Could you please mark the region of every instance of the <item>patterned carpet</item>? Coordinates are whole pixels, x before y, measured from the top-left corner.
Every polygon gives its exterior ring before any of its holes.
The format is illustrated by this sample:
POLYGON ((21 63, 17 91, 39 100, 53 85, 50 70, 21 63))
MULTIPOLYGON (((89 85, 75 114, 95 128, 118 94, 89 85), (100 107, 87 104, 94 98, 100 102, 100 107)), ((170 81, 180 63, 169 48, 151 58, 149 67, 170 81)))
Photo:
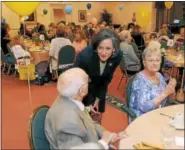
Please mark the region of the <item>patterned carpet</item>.
POLYGON ((121 107, 125 105, 124 102, 119 99, 116 98, 108 94, 106 97, 106 100, 107 104, 108 104, 114 107, 115 108, 121 110, 119 111, 123 111, 123 109, 121 107))

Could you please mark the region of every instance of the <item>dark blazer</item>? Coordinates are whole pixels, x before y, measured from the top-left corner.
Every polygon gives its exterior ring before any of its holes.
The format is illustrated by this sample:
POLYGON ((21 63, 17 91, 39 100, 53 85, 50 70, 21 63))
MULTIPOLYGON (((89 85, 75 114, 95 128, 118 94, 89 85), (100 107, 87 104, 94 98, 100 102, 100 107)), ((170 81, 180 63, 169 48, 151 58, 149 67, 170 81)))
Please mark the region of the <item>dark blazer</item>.
POLYGON ((85 71, 89 76, 89 89, 88 94, 84 100, 83 99, 83 103, 87 106, 94 103, 95 98, 98 97, 100 100, 99 106, 99 110, 100 112, 104 112, 105 110, 105 98, 108 86, 108 85, 111 81, 115 70, 120 63, 121 60, 123 55, 121 51, 116 51, 114 55, 108 60, 103 73, 104 74, 100 75, 100 67, 99 58, 97 54, 96 50, 93 50, 91 45, 89 46, 88 46, 78 54, 75 64, 75 67, 79 67, 85 71))

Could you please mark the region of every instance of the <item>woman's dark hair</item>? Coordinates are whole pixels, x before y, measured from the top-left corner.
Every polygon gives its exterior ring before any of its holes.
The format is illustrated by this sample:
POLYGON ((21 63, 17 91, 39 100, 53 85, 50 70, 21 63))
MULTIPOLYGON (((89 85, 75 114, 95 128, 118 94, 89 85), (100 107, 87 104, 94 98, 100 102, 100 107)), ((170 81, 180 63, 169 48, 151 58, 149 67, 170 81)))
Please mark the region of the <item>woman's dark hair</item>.
POLYGON ((131 27, 132 28, 136 25, 133 23, 129 23, 127 29, 128 31, 131 27))
POLYGON ((118 51, 119 49, 120 40, 118 35, 113 31, 109 29, 104 29, 102 30, 96 34, 92 40, 91 45, 92 43, 92 48, 95 50, 97 50, 97 48, 102 41, 106 39, 111 39, 113 44, 113 46, 115 49, 115 51, 118 51))

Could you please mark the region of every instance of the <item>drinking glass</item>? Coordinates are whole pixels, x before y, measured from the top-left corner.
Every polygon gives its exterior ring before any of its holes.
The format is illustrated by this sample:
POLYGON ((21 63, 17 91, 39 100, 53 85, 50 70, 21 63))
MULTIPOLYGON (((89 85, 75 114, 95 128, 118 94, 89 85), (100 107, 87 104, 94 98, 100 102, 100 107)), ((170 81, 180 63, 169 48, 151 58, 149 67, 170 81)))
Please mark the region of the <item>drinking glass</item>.
POLYGON ((165 150, 166 149, 172 148, 171 147, 174 142, 174 133, 175 129, 172 127, 168 125, 165 125, 161 130, 161 134, 164 146, 165 150))

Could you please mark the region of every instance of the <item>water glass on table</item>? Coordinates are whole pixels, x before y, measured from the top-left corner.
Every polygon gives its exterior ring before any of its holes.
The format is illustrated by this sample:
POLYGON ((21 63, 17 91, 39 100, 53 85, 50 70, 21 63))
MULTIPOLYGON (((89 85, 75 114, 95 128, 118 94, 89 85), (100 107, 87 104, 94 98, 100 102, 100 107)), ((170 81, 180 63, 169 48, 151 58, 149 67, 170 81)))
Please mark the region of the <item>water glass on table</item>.
POLYGON ((171 147, 174 142, 174 135, 175 129, 169 125, 164 126, 161 130, 161 134, 164 146, 165 150, 166 149, 172 148, 171 147))

